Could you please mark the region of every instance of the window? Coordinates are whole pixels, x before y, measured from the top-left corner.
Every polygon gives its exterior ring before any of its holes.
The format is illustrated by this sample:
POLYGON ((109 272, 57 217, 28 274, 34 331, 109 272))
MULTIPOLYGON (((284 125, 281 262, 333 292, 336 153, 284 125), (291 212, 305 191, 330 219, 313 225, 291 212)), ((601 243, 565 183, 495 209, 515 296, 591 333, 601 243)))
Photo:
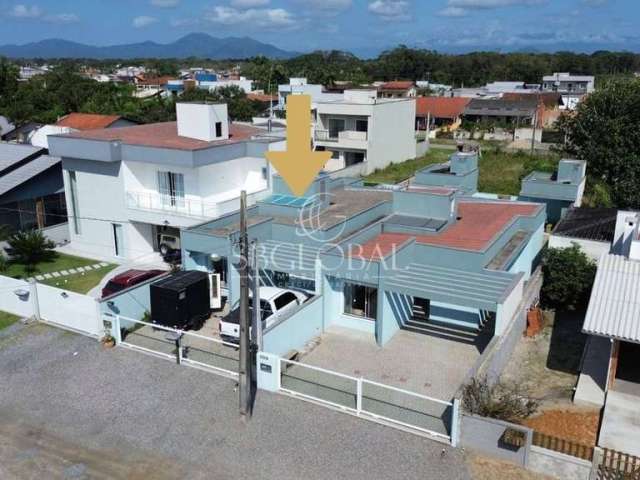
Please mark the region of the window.
POLYGON ((344 295, 344 313, 347 314, 375 320, 377 311, 377 289, 361 285, 345 282, 343 291, 344 295))
POLYGON ((222 122, 216 122, 215 125, 215 134, 216 138, 218 137, 222 137, 222 122))
POLYGON ((345 155, 345 167, 348 167, 352 165, 364 162, 365 158, 364 156, 364 152, 346 152, 345 155))
POLYGON ((71 200, 70 198, 72 221, 75 235, 80 235, 81 231, 80 214, 78 206, 78 197, 77 186, 76 171, 68 171, 69 179, 69 185, 71 200))
POLYGON ((291 303, 296 302, 297 304, 297 297, 293 293, 289 292, 285 292, 274 300, 275 307, 277 312, 291 303))
POLYGON ((266 167, 262 167, 261 170, 261 175, 263 180, 268 180, 268 168, 266 167))
POLYGON ((368 121, 366 120, 356 120, 356 131, 361 132, 367 132, 368 130, 368 121))
MULTIPOLYGON (((260 300, 260 315, 261 319, 263 322, 269 317, 273 314, 271 307, 271 306, 268 301, 264 300, 260 300)), ((249 297, 249 306, 252 311, 253 308, 253 299, 249 297)))
POLYGON ((163 206, 180 207, 184 207, 184 177, 182 173, 166 172, 162 172, 158 171, 158 190, 161 196, 163 206))
POLYGON ((221 284, 226 285, 227 279, 227 270, 228 266, 226 257, 220 257, 216 260, 211 260, 211 270, 215 273, 220 275, 221 284))

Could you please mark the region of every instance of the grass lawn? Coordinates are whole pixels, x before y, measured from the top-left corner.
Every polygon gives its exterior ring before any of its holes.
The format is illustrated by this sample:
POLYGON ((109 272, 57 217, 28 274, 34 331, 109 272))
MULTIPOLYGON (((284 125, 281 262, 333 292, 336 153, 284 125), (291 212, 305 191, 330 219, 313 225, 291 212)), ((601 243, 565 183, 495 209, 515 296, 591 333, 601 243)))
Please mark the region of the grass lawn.
POLYGON ((17 316, 3 311, 0 311, 0 330, 1 330, 11 325, 20 319, 21 318, 17 316))
MULTIPOLYGON (((533 155, 523 152, 506 152, 490 148, 483 148, 482 157, 479 161, 479 181, 478 190, 482 192, 510 195, 518 195, 521 187, 521 179, 534 170, 553 171, 559 160, 559 156, 553 154, 545 155, 533 155)), ((449 150, 433 148, 423 157, 390 166, 380 171, 375 172, 365 178, 365 182, 380 183, 397 183, 410 177, 418 170, 432 164, 446 161, 453 151, 449 150)))
POLYGON ((26 273, 24 264, 14 263, 10 263, 6 271, 2 273, 3 275, 15 278, 25 278, 37 275, 38 274, 49 273, 62 270, 66 270, 83 266, 91 265, 99 263, 97 260, 74 256, 58 253, 56 257, 50 261, 46 262, 42 262, 36 265, 36 270, 33 274, 26 273))
POLYGON ((88 293, 93 288, 98 285, 100 281, 105 275, 116 267, 116 265, 109 265, 99 269, 68 276, 48 279, 41 281, 44 284, 83 294, 88 293))

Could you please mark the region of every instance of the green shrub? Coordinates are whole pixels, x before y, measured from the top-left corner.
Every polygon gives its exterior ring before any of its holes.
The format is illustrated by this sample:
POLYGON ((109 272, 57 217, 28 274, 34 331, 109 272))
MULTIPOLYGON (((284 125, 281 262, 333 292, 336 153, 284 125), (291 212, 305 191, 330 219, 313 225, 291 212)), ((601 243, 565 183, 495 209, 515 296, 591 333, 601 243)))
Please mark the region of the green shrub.
POLYGON ((588 258, 578 245, 574 243, 571 247, 562 249, 556 248, 548 248, 543 252, 542 268, 544 279, 541 291, 541 300, 544 307, 562 310, 575 310, 581 307, 586 307, 597 268, 595 262, 588 258))
POLYGON ((54 251, 55 243, 45 238, 41 232, 33 230, 31 231, 22 231, 12 234, 9 238, 9 252, 12 258, 12 261, 20 263, 24 265, 27 272, 31 272, 35 271, 35 267, 39 262, 51 261, 57 256, 56 252, 54 251))

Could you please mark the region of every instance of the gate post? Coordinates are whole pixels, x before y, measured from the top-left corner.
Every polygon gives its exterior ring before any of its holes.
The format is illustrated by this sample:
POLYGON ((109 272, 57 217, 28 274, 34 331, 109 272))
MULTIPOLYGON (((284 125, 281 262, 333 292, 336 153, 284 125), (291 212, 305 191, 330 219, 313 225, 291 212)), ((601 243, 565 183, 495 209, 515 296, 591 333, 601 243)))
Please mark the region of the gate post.
POLYGON ((356 382, 356 409, 358 414, 360 414, 362 410, 362 391, 363 381, 362 377, 359 377, 356 382))
POLYGON ((459 440, 460 421, 459 406, 459 399, 454 397, 452 406, 451 431, 451 444, 453 448, 457 447, 459 440))
POLYGON ((113 318, 112 327, 112 335, 115 340, 116 345, 118 345, 122 342, 121 333, 121 329, 120 324, 121 324, 119 315, 115 315, 113 318))

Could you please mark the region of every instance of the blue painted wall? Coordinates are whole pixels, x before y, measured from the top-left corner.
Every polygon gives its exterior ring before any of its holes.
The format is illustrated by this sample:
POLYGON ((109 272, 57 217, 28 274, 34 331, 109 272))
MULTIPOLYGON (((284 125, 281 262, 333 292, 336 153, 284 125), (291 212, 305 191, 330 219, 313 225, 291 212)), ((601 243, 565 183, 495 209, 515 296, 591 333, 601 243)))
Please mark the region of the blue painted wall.
POLYGON ((301 350, 308 341, 322 333, 323 302, 321 297, 314 297, 301 306, 290 316, 264 333, 263 338, 263 351, 281 356, 292 350, 301 350))

